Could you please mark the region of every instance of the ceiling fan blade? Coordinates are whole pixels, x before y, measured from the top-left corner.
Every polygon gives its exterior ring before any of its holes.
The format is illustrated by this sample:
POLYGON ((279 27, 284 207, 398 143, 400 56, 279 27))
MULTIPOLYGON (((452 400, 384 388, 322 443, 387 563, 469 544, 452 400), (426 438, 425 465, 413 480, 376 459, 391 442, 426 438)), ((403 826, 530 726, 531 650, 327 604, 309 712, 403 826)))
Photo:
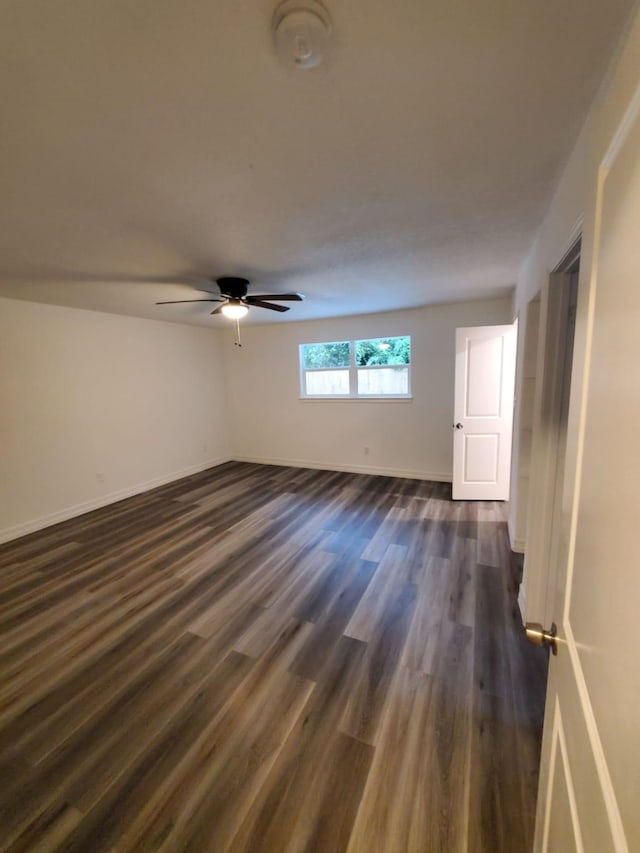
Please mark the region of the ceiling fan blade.
POLYGON ((163 301, 154 303, 157 305, 176 304, 192 302, 220 302, 224 300, 216 298, 198 299, 177 300, 163 301))
POLYGON ((283 306, 263 301, 254 297, 252 300, 247 299, 248 304, 254 307, 259 307, 280 312, 285 312, 290 310, 289 306, 283 306))
POLYGON ((264 300, 287 301, 303 301, 304 297, 298 293, 284 293, 280 294, 253 294, 246 297, 248 302, 250 303, 255 300, 263 301, 264 300))

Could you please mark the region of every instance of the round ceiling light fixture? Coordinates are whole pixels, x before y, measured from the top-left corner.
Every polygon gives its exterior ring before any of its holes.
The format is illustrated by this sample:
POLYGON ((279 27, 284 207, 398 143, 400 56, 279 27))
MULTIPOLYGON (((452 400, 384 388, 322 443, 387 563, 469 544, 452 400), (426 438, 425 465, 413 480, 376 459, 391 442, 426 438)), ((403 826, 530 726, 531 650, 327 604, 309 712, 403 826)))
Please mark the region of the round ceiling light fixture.
POLYGON ((248 307, 239 301, 231 300, 223 305, 220 312, 226 317, 230 319, 239 320, 248 314, 248 307))
POLYGON ((273 30, 276 49, 280 58, 287 66, 305 70, 315 68, 324 61, 330 46, 332 29, 329 14, 319 0, 284 0, 275 10, 273 21, 273 30))

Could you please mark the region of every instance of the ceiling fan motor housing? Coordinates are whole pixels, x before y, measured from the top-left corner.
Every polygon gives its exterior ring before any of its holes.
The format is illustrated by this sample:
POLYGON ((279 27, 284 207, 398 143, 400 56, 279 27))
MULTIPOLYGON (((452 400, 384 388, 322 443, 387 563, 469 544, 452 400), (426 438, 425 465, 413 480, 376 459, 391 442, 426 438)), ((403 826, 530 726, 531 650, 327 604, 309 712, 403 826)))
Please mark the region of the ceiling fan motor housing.
POLYGON ((246 296, 249 283, 247 279, 239 277, 233 277, 227 276, 216 279, 221 294, 235 300, 241 300, 246 296))

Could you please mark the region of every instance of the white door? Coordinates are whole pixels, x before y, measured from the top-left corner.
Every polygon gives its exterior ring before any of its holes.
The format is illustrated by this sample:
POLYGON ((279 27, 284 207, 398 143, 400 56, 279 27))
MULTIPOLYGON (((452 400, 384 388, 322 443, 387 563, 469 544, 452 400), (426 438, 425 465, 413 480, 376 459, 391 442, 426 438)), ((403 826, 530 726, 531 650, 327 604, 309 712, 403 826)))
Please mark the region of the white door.
POLYGON ((542 753, 535 850, 556 853, 582 851, 626 853, 640 850, 640 657, 638 646, 638 620, 640 589, 638 530, 640 523, 640 451, 637 438, 640 427, 640 252, 637 247, 640 225, 640 90, 600 169, 591 270, 586 269, 584 252, 578 308, 578 316, 562 509, 558 519, 561 543, 546 619, 558 623, 559 655, 551 658, 542 753))
POLYGON ((508 500, 509 494, 516 342, 516 328, 511 325, 460 328, 456 330, 455 386, 453 457, 453 498, 476 500, 508 500))

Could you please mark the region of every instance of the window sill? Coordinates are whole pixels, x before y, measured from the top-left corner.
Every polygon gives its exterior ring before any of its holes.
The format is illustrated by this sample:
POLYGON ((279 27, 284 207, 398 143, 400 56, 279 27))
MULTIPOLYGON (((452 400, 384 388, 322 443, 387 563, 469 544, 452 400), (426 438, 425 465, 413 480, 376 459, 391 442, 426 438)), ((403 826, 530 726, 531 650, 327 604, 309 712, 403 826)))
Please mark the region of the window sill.
POLYGON ((356 402, 360 403, 375 402, 409 403, 413 402, 413 396, 409 395, 396 396, 388 395, 374 396, 376 395, 358 396, 321 396, 299 396, 300 402, 330 402, 351 403, 356 402))

